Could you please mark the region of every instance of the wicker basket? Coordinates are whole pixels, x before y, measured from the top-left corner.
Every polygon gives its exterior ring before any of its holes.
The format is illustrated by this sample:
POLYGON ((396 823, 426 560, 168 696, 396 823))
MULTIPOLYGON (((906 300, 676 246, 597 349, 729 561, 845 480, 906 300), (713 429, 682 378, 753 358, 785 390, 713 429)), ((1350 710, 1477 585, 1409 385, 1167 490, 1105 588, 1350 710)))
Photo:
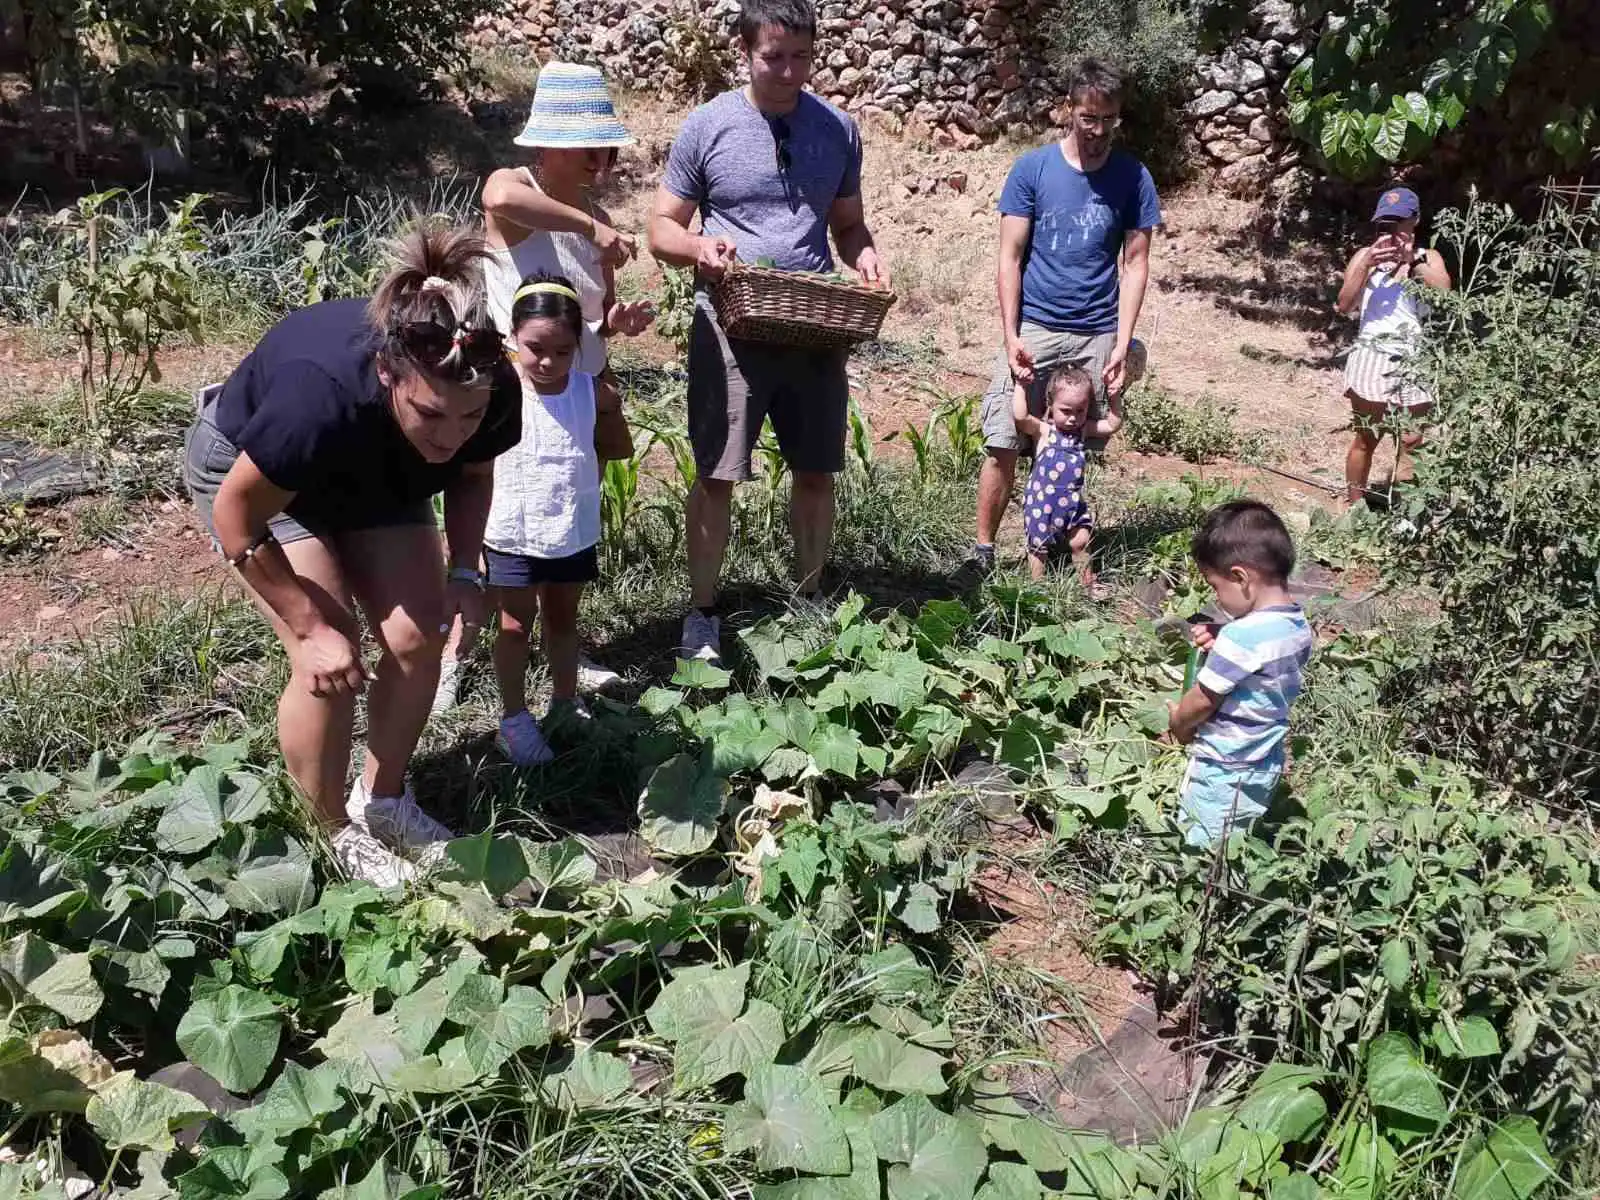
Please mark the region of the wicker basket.
POLYGON ((807 347, 845 348, 877 337, 887 312, 897 298, 892 291, 833 281, 809 272, 756 267, 734 263, 710 294, 722 327, 729 337, 807 347))

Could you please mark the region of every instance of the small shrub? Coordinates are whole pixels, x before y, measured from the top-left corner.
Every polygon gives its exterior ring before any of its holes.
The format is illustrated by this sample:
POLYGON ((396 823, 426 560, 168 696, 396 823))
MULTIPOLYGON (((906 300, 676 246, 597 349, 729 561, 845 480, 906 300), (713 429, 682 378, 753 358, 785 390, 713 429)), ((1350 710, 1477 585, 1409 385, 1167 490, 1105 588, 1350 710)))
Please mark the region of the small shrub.
POLYGON ((687 355, 692 331, 695 303, 695 290, 693 273, 687 269, 665 268, 662 273, 663 280, 661 298, 657 305, 656 331, 675 346, 680 357, 687 355))
POLYGON ((1129 394, 1124 404, 1125 423, 1121 436, 1128 448, 1145 453, 1172 454, 1199 465, 1236 453, 1243 443, 1234 426, 1235 406, 1220 403, 1207 394, 1191 405, 1180 402, 1170 391, 1152 383, 1139 386, 1129 394))
POLYGON ((81 199, 75 209, 62 210, 53 221, 73 251, 51 291, 52 306, 61 325, 70 331, 78 344, 81 398, 87 425, 95 428, 135 396, 147 380, 160 381, 156 352, 174 336, 196 334, 202 317, 197 291, 197 260, 203 243, 195 212, 203 197, 194 194, 167 211, 164 225, 153 225, 115 252, 106 250, 104 227, 117 219, 105 210, 117 192, 102 192, 81 199))
POLYGON ((1466 266, 1460 292, 1439 298, 1426 369, 1441 404, 1435 431, 1419 455, 1416 485, 1402 496, 1398 529, 1407 549, 1393 560, 1405 576, 1435 590, 1442 618, 1425 661, 1402 689, 1418 696, 1419 734, 1431 745, 1459 746, 1488 773, 1542 800, 1600 802, 1600 670, 1600 465, 1600 356, 1600 214, 1557 206, 1532 226, 1517 222, 1508 212, 1481 205, 1440 216, 1441 237, 1466 266))

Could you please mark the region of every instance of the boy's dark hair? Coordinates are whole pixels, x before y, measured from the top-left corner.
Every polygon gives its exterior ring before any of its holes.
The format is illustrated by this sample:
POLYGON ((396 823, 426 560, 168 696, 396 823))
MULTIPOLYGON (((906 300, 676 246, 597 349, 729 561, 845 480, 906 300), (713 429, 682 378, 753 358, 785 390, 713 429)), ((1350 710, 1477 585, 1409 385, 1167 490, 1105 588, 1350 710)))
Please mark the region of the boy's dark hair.
POLYGON ((1287 528, 1275 512, 1266 504, 1252 500, 1236 500, 1215 507, 1206 514, 1192 540, 1192 554, 1199 566, 1213 571, 1225 572, 1235 566, 1244 566, 1260 572, 1278 586, 1286 583, 1295 566, 1295 550, 1287 528))
POLYGON ((511 314, 511 328, 513 335, 525 321, 540 318, 556 319, 567 324, 575 337, 581 340, 584 324, 580 302, 573 296, 554 291, 540 290, 522 296, 523 289, 540 284, 551 285, 574 291, 572 283, 565 278, 535 271, 521 281, 511 314))
POLYGON ((1086 57, 1077 63, 1069 75, 1067 93, 1072 105, 1079 105, 1087 94, 1096 94, 1109 101, 1120 101, 1124 87, 1123 75, 1119 69, 1112 65, 1094 57, 1086 57))
POLYGON ((1059 388, 1070 387, 1082 389, 1088 391, 1092 400, 1095 389, 1093 379, 1086 370, 1078 366, 1066 366, 1055 368, 1047 378, 1045 393, 1047 402, 1051 400, 1059 388))
POLYGON ((816 20, 814 6, 806 0, 743 0, 738 21, 738 33, 747 51, 753 51, 762 27, 777 27, 787 32, 808 35, 814 42, 816 35, 816 20))

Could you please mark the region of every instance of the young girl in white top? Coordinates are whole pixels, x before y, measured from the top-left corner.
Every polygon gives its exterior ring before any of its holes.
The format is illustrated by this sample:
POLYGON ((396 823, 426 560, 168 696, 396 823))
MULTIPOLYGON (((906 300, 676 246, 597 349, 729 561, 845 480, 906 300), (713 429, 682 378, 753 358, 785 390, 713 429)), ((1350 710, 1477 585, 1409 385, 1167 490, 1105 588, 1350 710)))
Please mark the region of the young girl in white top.
POLYGON ((485 573, 500 606, 500 627, 492 656, 504 712, 497 740, 505 755, 520 767, 546 763, 554 756, 539 725, 527 708, 526 677, 533 624, 539 620, 551 676, 552 710, 563 704, 583 712, 577 697, 578 646, 577 617, 584 584, 598 578, 597 546, 601 535, 600 460, 596 447, 597 394, 595 377, 577 366, 585 325, 577 291, 566 278, 537 273, 524 280, 511 299, 509 326, 523 385, 522 434, 518 444, 495 460, 493 499, 484 538, 485 573))
MULTIPOLYGON (((636 336, 654 321, 654 307, 647 301, 618 301, 615 273, 636 254, 636 239, 615 229, 593 195, 622 148, 634 143, 617 117, 602 74, 594 67, 552 62, 541 67, 528 122, 514 142, 532 152, 533 164, 495 170, 486 181, 482 197, 490 256, 484 271, 490 311, 497 327, 509 338, 513 295, 527 276, 540 273, 565 279, 577 294, 584 324, 575 366, 578 371, 594 376, 602 400, 616 393, 617 383, 607 365, 607 340, 614 335, 636 336)), ((444 653, 434 711, 439 714, 456 704, 462 662, 471 651, 471 640, 457 624, 444 653)), ((616 673, 580 657, 579 678, 582 692, 599 691, 618 680, 616 673)))

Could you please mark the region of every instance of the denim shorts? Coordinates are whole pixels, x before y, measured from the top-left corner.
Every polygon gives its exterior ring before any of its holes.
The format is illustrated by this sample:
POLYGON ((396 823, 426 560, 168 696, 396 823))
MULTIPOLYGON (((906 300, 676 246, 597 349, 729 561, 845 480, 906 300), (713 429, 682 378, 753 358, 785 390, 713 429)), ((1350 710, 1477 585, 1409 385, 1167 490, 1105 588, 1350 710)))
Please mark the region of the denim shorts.
POLYGON ((1281 754, 1258 764, 1227 764, 1191 756, 1180 791, 1180 819, 1187 827, 1187 840, 1193 846, 1208 846, 1225 836, 1230 828, 1247 826, 1266 811, 1283 773, 1283 760, 1281 754))
POLYGON ((524 588, 547 584, 583 584, 599 579, 599 569, 597 547, 590 547, 565 557, 543 558, 504 552, 485 546, 483 550, 486 580, 490 586, 511 589, 524 588))

